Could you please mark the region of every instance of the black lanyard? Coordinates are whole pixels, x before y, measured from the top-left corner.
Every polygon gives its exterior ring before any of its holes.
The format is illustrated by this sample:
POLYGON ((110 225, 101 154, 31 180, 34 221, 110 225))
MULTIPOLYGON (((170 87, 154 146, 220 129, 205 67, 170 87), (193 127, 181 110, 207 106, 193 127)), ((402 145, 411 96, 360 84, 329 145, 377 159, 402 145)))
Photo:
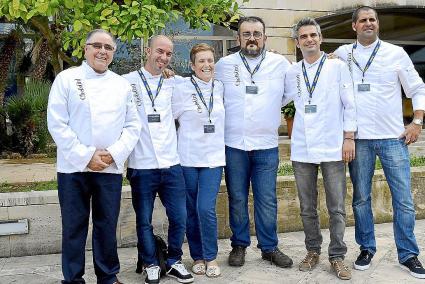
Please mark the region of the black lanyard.
POLYGON ((321 71, 327 56, 325 53, 322 57, 318 67, 314 78, 313 83, 310 87, 310 85, 307 73, 304 62, 303 60, 302 64, 302 70, 304 79, 309 95, 309 104, 311 103, 312 95, 314 91, 318 81, 321 71))
POLYGON ((213 108, 213 95, 214 85, 214 81, 212 81, 211 95, 210 96, 209 103, 208 107, 207 105, 201 90, 195 79, 194 79, 192 75, 191 80, 191 81, 195 88, 197 92, 197 93, 208 112, 209 123, 211 123, 211 115, 213 108))
POLYGON ((250 67, 246 58, 245 55, 242 54, 242 52, 239 52, 241 58, 247 70, 250 74, 251 76, 251 80, 252 84, 256 84, 255 83, 253 80, 253 76, 259 69, 262 63, 265 58, 266 54, 265 50, 263 53, 262 51, 262 56, 260 61, 254 69, 255 70, 251 71, 250 67))
POLYGON ((153 95, 146 78, 142 71, 140 70, 138 70, 138 72, 141 78, 147 92, 151 101, 153 110, 156 112, 155 104, 155 100, 158 96, 162 87, 163 81, 164 79, 162 75, 161 76, 158 84, 156 93, 155 98, 153 95))
POLYGON ((366 64, 365 68, 363 70, 357 61, 354 56, 354 51, 357 47, 357 41, 353 44, 352 51, 352 60, 362 73, 362 84, 364 81, 365 74, 368 69, 372 63, 380 47, 381 43, 381 41, 378 41, 367 63, 366 64))

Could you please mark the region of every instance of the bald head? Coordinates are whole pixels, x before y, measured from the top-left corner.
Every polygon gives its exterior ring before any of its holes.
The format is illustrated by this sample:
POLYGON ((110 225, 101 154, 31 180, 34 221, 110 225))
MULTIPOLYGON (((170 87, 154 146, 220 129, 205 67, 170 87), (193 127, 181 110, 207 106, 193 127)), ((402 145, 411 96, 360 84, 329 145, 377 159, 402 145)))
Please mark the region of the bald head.
POLYGON ((152 48, 157 42, 158 41, 163 42, 167 42, 173 46, 173 44, 170 38, 164 35, 157 35, 150 37, 148 40, 148 47, 152 48))
POLYGON ((161 35, 157 35, 150 38, 148 42, 148 46, 146 49, 146 58, 145 69, 153 75, 158 75, 162 73, 162 72, 170 63, 173 52, 173 44, 171 40, 167 36, 161 35))

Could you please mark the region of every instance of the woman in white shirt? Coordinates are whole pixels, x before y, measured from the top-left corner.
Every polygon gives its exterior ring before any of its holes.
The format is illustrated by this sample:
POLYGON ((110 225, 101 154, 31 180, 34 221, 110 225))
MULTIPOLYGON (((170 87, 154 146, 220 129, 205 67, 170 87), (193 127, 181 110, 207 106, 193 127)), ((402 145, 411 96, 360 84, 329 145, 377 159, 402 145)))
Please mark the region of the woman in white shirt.
POLYGON ((216 260, 218 248, 217 243, 217 231, 216 200, 221 181, 223 168, 225 162, 224 126, 223 83, 213 80, 214 72, 214 49, 205 43, 194 45, 190 53, 191 65, 194 75, 184 79, 177 85, 173 94, 173 112, 175 119, 179 121, 178 136, 178 151, 183 169, 186 184, 187 206, 187 236, 191 257, 195 260, 191 270, 196 274, 205 274, 209 277, 216 277, 220 275, 220 269, 216 260))

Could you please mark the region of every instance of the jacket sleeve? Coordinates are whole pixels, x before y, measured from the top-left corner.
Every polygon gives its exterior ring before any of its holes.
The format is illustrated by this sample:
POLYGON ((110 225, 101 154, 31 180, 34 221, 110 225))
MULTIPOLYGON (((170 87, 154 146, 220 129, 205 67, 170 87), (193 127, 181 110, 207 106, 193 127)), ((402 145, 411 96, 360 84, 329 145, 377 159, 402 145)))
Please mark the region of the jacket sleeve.
POLYGON ((80 171, 84 170, 91 159, 96 149, 95 146, 85 145, 80 142, 77 135, 69 125, 69 111, 68 102, 69 90, 68 83, 62 74, 58 74, 51 88, 49 96, 47 112, 47 117, 48 129, 57 146, 57 151, 62 152, 66 160, 74 166, 80 171))
MULTIPOLYGON (((344 131, 349 132, 354 132, 357 130, 356 113, 356 108, 353 83, 350 72, 347 65, 341 61, 340 68, 340 74, 341 78, 340 83, 340 97, 344 108, 343 113, 343 127, 344 131)), ((332 60, 337 60, 336 58, 332 60)))
POLYGON ((137 110, 131 90, 130 85, 127 85, 127 98, 125 119, 122 132, 120 137, 117 141, 107 148, 113 158, 118 169, 122 170, 125 162, 137 143, 139 139, 141 130, 141 124, 137 110))

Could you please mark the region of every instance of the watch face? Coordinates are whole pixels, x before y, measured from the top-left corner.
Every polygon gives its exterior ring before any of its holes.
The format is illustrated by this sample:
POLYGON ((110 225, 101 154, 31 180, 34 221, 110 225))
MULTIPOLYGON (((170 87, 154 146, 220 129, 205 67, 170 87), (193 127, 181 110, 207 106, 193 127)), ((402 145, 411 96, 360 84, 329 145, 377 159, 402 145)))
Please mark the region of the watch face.
POLYGON ((418 119, 413 119, 413 123, 419 125, 423 125, 423 120, 416 118, 418 119))

